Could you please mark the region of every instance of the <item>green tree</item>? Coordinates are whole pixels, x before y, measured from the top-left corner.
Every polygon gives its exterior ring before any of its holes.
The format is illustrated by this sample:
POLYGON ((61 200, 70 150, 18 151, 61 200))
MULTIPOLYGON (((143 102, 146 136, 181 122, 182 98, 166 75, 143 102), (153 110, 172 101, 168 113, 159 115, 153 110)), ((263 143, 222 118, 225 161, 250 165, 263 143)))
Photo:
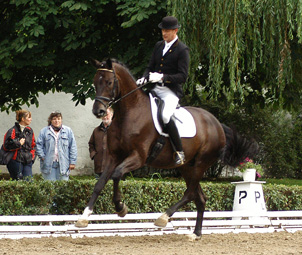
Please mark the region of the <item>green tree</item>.
POLYGON ((0 22, 1 26, 0 35, 0 106, 2 111, 11 109, 15 110, 25 103, 38 105, 38 92, 46 93, 51 90, 63 91, 74 94, 74 102, 85 104, 85 98, 93 95, 92 81, 94 70, 88 63, 89 58, 95 58, 101 60, 106 57, 114 57, 127 64, 134 74, 141 74, 155 42, 160 38, 160 32, 156 27, 166 12, 167 5, 166 1, 154 0, 129 0, 125 1, 117 0, 102 0, 98 1, 86 0, 77 1, 73 0, 3 0, 0 4, 0 22))
POLYGON ((240 105, 248 106, 257 103, 263 106, 268 103, 289 108, 293 106, 300 107, 302 88, 301 63, 302 49, 301 45, 302 39, 302 4, 300 0, 267 0, 263 1, 247 0, 218 1, 214 0, 174 0, 172 4, 172 13, 179 19, 182 26, 180 31, 181 37, 191 48, 191 67, 190 80, 187 84, 187 91, 198 95, 204 99, 214 99, 224 103, 229 107, 240 105))

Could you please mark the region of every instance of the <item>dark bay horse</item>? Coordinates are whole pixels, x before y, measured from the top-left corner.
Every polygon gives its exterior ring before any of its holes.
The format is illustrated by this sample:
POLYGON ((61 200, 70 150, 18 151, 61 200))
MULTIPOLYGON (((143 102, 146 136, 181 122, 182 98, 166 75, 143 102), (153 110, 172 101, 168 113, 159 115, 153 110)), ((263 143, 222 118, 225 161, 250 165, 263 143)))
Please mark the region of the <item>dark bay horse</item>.
MULTIPOLYGON (((96 96, 93 108, 93 114, 99 118, 106 114, 106 109, 114 103, 115 113, 113 121, 108 131, 108 150, 110 155, 106 160, 104 171, 94 188, 92 196, 83 214, 76 223, 76 227, 86 227, 88 223, 88 218, 98 197, 108 180, 112 177, 114 191, 113 200, 117 214, 122 217, 126 215, 128 211, 127 207, 121 200, 121 195, 118 185, 123 175, 144 166, 151 149, 159 135, 155 129, 151 115, 150 99, 145 92, 137 88, 136 82, 126 67, 116 61, 108 59, 102 63, 94 59, 93 64, 97 69, 94 79, 94 83, 96 91, 96 96)), ((200 238, 206 199, 199 183, 207 169, 219 159, 226 165, 237 166, 246 157, 251 157, 256 147, 254 143, 240 136, 228 127, 223 125, 210 113, 200 108, 190 107, 185 107, 192 115, 195 121, 197 129, 196 135, 192 138, 181 138, 186 158, 185 164, 179 167, 182 176, 186 182, 187 188, 181 200, 171 207, 159 218, 155 221, 155 225, 165 227, 170 217, 180 208, 191 201, 195 202, 197 210, 196 224, 193 236, 200 238)), ((168 140, 163 149, 155 160, 150 163, 151 167, 166 169, 176 167, 173 158, 173 150, 168 140)))

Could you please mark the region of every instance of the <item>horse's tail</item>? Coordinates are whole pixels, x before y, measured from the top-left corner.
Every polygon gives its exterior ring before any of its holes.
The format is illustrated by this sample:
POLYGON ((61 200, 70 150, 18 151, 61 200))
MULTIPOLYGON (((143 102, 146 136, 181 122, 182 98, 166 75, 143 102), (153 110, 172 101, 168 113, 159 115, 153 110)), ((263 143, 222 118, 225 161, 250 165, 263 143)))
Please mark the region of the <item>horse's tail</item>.
POLYGON ((220 158, 221 162, 226 165, 234 167, 236 167, 247 158, 247 157, 252 158, 256 155, 259 149, 259 146, 257 142, 253 139, 248 139, 244 137, 237 133, 235 129, 231 129, 231 128, 223 124, 222 125, 222 126, 224 130, 226 138, 226 144, 221 153, 220 158))

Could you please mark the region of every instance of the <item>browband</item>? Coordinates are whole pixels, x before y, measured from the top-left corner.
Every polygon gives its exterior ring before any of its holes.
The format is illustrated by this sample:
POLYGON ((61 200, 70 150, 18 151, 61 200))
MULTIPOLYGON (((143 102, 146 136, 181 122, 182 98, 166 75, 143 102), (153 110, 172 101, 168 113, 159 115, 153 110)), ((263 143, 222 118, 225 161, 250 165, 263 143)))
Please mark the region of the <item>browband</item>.
POLYGON ((104 71, 113 72, 113 70, 111 70, 103 68, 96 69, 99 71, 104 71))

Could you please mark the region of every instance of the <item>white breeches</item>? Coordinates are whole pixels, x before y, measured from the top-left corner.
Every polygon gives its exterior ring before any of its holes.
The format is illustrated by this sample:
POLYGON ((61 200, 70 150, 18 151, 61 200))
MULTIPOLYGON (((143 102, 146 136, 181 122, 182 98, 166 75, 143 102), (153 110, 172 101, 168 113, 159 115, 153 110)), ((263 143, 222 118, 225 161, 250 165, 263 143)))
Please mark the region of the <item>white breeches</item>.
POLYGON ((174 113, 178 104, 179 100, 179 98, 175 95, 176 94, 167 87, 164 87, 156 85, 154 89, 152 90, 165 102, 164 107, 162 115, 164 124, 167 124, 170 120, 171 117, 174 113))

